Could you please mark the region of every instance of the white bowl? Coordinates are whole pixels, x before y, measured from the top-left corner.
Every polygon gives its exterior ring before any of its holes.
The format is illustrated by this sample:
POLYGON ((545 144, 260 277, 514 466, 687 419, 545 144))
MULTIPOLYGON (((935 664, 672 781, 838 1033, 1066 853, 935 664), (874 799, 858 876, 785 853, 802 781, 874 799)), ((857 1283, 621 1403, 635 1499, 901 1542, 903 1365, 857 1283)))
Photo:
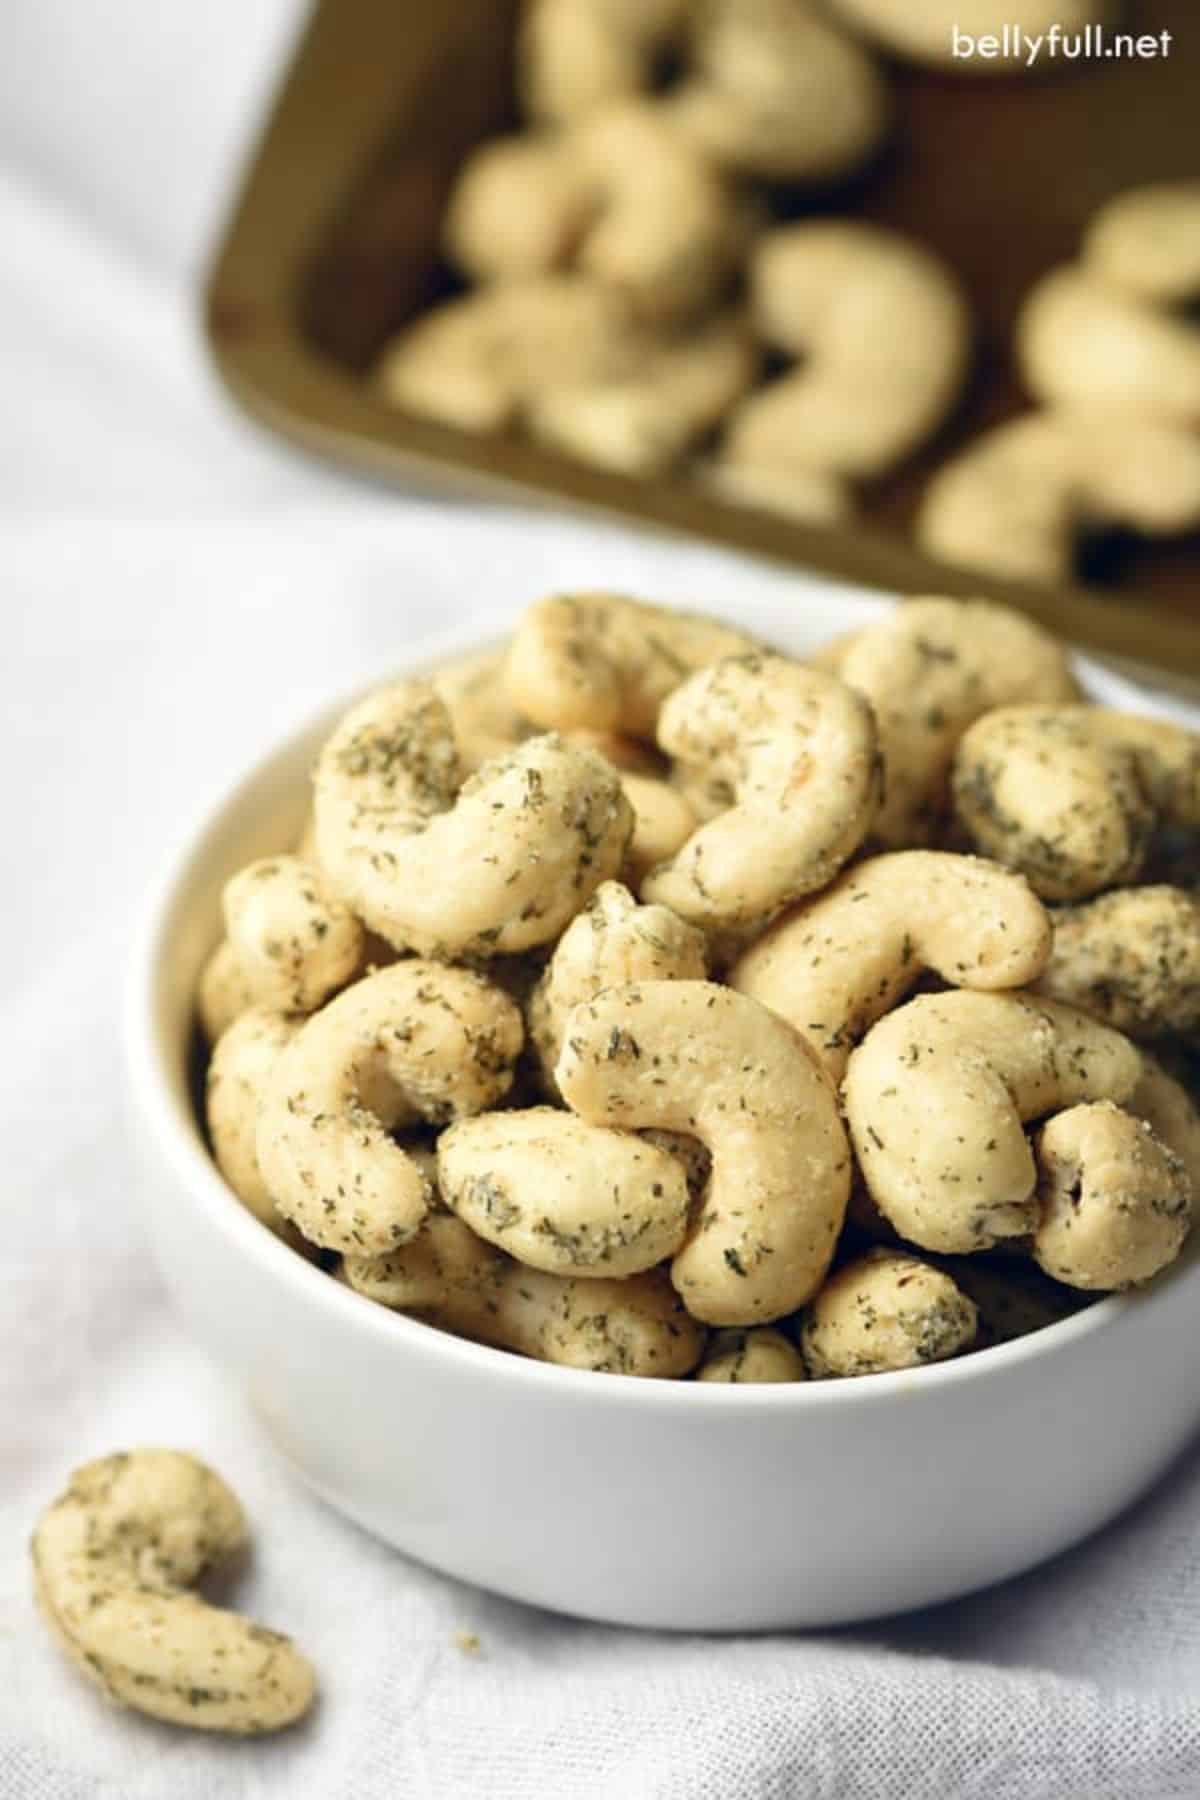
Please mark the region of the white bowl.
MULTIPOLYGON (((299 828, 313 753, 347 697, 269 754, 198 823, 154 900, 132 970, 127 1043, 139 1139, 146 1153, 145 1216, 164 1274, 193 1333, 231 1373, 277 1447, 318 1494, 360 1524, 421 1561, 511 1597, 595 1619, 657 1628, 747 1630, 832 1625, 931 1604, 1005 1578, 1059 1552, 1114 1517, 1165 1469, 1200 1421, 1195 1319, 1200 1308, 1200 1269, 1191 1253, 1142 1295, 1109 1298, 1032 1336, 919 1371, 824 1383, 746 1387, 631 1379, 551 1367, 462 1341, 370 1303, 292 1253, 234 1200, 206 1152, 188 1085, 196 973, 217 938, 219 888, 240 863, 288 843, 299 828)), ((797 651, 866 619, 883 603, 836 589, 798 613, 758 603, 738 621, 797 651)), ((409 649, 402 667, 413 672, 481 641, 479 629, 409 649)), ((1155 705, 1115 677, 1084 666, 1093 690, 1106 699, 1155 705)))

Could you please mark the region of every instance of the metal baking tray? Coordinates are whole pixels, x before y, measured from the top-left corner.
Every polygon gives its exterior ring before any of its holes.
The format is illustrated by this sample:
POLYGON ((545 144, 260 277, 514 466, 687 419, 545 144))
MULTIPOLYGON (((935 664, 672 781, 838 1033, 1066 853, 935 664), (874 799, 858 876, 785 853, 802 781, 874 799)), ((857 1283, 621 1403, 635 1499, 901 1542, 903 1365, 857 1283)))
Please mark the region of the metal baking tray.
MULTIPOLYGON (((1087 584, 1049 590, 1008 583, 931 561, 905 540, 904 529, 929 472, 959 441, 1023 406, 1006 349, 1019 298, 1042 270, 1073 255, 1086 219, 1112 193, 1138 182, 1200 174, 1200 24, 1192 0, 1130 0, 1139 31, 1174 33, 1166 59, 1063 65, 1053 74, 1006 79, 894 69, 898 131, 875 165, 843 189, 805 198, 804 210, 852 212, 907 230, 944 253, 967 282, 979 320, 979 358, 972 386, 940 437, 896 475, 867 492, 863 523, 823 530, 727 505, 676 479, 639 481, 585 467, 513 437, 476 437, 386 408, 364 378, 381 346, 398 327, 455 285, 437 250, 440 216, 456 170, 475 142, 517 123, 511 85, 516 0, 318 0, 245 179, 209 280, 205 324, 217 366, 231 392, 256 418, 306 448, 377 477, 476 495, 572 505, 715 541, 845 579, 901 592, 980 593, 1013 600, 1081 645, 1160 670, 1162 680, 1189 688, 1200 675, 1200 537, 1158 545, 1110 542, 1087 584)), ((785 191, 776 198, 782 216, 800 209, 785 191)))

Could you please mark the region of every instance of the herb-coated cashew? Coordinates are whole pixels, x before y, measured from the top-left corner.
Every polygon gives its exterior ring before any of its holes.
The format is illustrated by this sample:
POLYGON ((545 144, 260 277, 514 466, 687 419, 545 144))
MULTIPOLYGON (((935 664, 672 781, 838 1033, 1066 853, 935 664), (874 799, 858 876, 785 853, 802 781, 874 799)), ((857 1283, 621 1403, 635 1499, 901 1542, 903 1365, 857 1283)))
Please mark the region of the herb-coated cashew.
POLYGON ((994 427, 949 460, 935 473, 923 496, 914 531, 923 548, 943 561, 1017 580, 1045 583, 1067 581, 1074 573, 1078 541, 1085 532, 1108 526, 1124 527, 1154 538, 1189 531, 1200 523, 1200 445, 1193 434, 1168 422, 1120 409, 1089 407, 1032 412, 994 427))
POLYGON ((641 887, 644 899, 664 904, 690 922, 712 927, 744 925, 766 917, 792 901, 827 884, 866 836, 879 803, 881 769, 871 708, 837 678, 780 658, 751 654, 700 671, 672 694, 661 710, 658 732, 659 745, 697 775, 729 783, 734 795, 730 808, 699 827, 672 861, 652 872, 641 887))
POLYGON ((654 58, 682 25, 689 0, 530 0, 524 9, 517 39, 517 88, 524 112, 536 119, 565 124, 579 119, 612 101, 631 96, 650 86, 654 58))
POLYGON ((519 1009, 498 987, 469 971, 412 958, 363 979, 306 1021, 275 1063, 260 1104, 256 1144, 260 1171, 277 1207, 313 1243, 349 1254, 379 1254, 412 1236, 426 1213, 430 1187, 417 1161, 391 1140, 394 1128, 420 1119, 440 1123, 488 1109, 508 1091, 524 1034, 519 1009))
POLYGON ((1200 896, 1166 884, 1116 890, 1077 906, 1056 910, 1053 915, 1053 948, 1037 990, 1079 1008, 1136 1038, 1154 1038, 1173 1033, 1186 1033, 1200 1027, 1200 896))
POLYGON ((1024 873, 1038 893, 1051 900, 1078 900, 1138 877, 1156 825, 1191 832, 1200 830, 1200 735, 1178 725, 1097 706, 1022 706, 1000 708, 977 721, 959 742, 952 786, 957 813, 981 851, 1024 873))
POLYGON ((1200 293, 1200 182, 1194 180, 1162 183, 1133 189, 1117 195, 1094 216, 1084 236, 1082 259, 1088 271, 1109 285, 1152 303, 1167 305, 1187 302, 1200 293))
POLYGON ((192 1456, 173 1450, 145 1449, 103 1457, 76 1470, 66 1489, 41 1518, 31 1542, 37 1596, 47 1620, 76 1664, 114 1702, 179 1725, 245 1735, 270 1732, 291 1724, 308 1710, 316 1691, 312 1668, 289 1639, 234 1612, 212 1606, 190 1590, 206 1568, 238 1549, 245 1539, 245 1521, 237 1499, 216 1473, 192 1456))
POLYGON ((834 1272, 807 1308, 800 1336, 807 1373, 814 1379, 849 1377, 913 1368, 950 1358, 970 1346, 976 1336, 977 1309, 948 1274, 906 1251, 877 1248, 834 1272))
POLYGON ((892 1008, 929 968, 954 986, 987 990, 1025 987, 1039 977, 1051 948, 1051 926, 1046 912, 1023 878, 993 863, 948 853, 914 850, 868 859, 844 873, 830 889, 781 918, 737 960, 726 976, 729 985, 769 1006, 805 1037, 835 1081, 840 1080, 851 1048, 877 1019, 892 1008))
POLYGON ((1149 1126, 1156 1139, 1180 1161, 1191 1183, 1194 1197, 1200 1199, 1200 1112, 1186 1088, 1148 1052, 1143 1052, 1141 1077, 1133 1092, 1123 1103, 1124 1109, 1149 1126))
POLYGON ((222 938, 205 962, 200 975, 197 990, 197 1015, 202 1032, 209 1045, 215 1044, 237 1017, 255 1003, 249 980, 228 938, 222 938))
POLYGON ((618 873, 634 820, 615 771, 600 756, 550 735, 533 738, 483 767, 458 788, 458 762, 449 715, 428 684, 408 681, 373 694, 348 712, 321 752, 313 781, 322 866, 365 922, 397 947, 445 957, 484 957, 517 952, 554 939, 603 879, 618 873))
POLYGON ((693 672, 727 657, 754 649, 753 640, 737 629, 709 618, 606 593, 585 593, 545 598, 526 609, 515 631, 506 668, 507 689, 514 703, 540 727, 566 732, 583 728, 653 739, 662 703, 693 672))
POLYGON ((500 1111, 465 1120, 443 1132, 438 1143, 438 1186, 445 1204, 477 1233, 529 1267, 563 1275, 622 1277, 649 1269, 679 1249, 687 1229, 689 1194, 683 1166, 672 1154, 629 1133, 591 1125, 570 1113, 546 1106, 520 1111, 500 1111))
POLYGON ((712 1152, 711 1173, 692 1232, 672 1263, 672 1279, 693 1317, 718 1325, 763 1324, 791 1312, 811 1296, 825 1275, 844 1216, 850 1176, 850 1157, 833 1089, 812 1054, 791 1028, 756 1002, 710 982, 645 981, 609 991, 576 1007, 568 1019, 555 1079, 567 1103, 590 1123, 626 1128, 661 1127, 695 1136, 712 1152))
POLYGON ((833 671, 869 701, 877 723, 885 765, 885 794, 873 827, 874 836, 888 848, 906 848, 930 838, 948 805, 948 776, 957 743, 968 726, 983 713, 1001 705, 1028 700, 1067 701, 1078 694, 1063 648, 1047 633, 1013 609, 985 602, 924 597, 908 601, 842 643, 833 671))
POLYGON ((320 869, 291 854, 260 858, 239 871, 224 887, 222 902, 227 938, 257 1004, 283 1012, 311 1013, 355 974, 363 959, 364 935, 360 921, 330 888, 320 869))
POLYGON ((1086 1290, 1123 1288, 1147 1281, 1177 1257, 1191 1225, 1192 1186, 1181 1161, 1156 1138, 1148 1125, 1110 1102, 1102 1101, 1074 1107, 1056 1115, 1038 1133, 1034 1144, 1039 1176, 1037 1221, 1032 1237, 1032 1253, 1043 1270, 1065 1284, 1086 1290))
POLYGON ((909 0, 830 0, 831 10, 837 18, 900 57, 960 74, 990 76, 1000 73, 1023 73, 1033 66, 1025 46, 1031 40, 1041 40, 1050 26, 1069 36, 1080 33, 1087 24, 1102 24, 1113 14, 1112 0, 921 0, 917 6, 909 0), (955 55, 956 30, 994 40, 984 54, 955 55))
POLYGON ((574 1007, 605 989, 648 979, 704 979, 708 971, 704 935, 662 906, 639 905, 621 883, 606 881, 563 934, 527 1008, 528 1033, 547 1083, 552 1083, 554 1067, 561 1052, 565 1022, 574 1007))
POLYGON ((504 683, 505 650, 492 650, 462 658, 434 671, 428 680, 449 714, 460 765, 468 773, 474 773, 483 763, 510 752, 531 735, 534 728, 513 706, 504 683))
POLYGON ((1121 1104, 1134 1089, 1141 1073, 1141 1056, 1127 1039, 1074 1009, 1028 995, 988 994, 960 990, 913 999, 878 1022, 850 1057, 843 1088, 846 1118, 861 1170, 875 1203, 906 1240, 933 1251, 970 1252, 1027 1234, 1036 1224, 1036 1171, 1023 1123, 1082 1102, 1109 1098, 1121 1104))
POLYGON ((1082 266, 1065 266, 1046 275, 1026 297, 1015 325, 1016 355, 1025 387, 1039 401, 1050 406, 1104 405, 1149 415, 1186 428, 1200 424, 1200 334, 1185 318, 1177 318, 1142 299, 1106 285, 1082 266))
POLYGON ((259 1168, 256 1140, 258 1117, 265 1088, 282 1052, 294 1038, 303 1020, 260 1006, 246 1008, 222 1034, 214 1046, 206 1077, 205 1114, 215 1160, 228 1185, 250 1212, 277 1234, 287 1237, 291 1231, 277 1210, 259 1168))
POLYGON ((696 1377, 701 1382, 735 1384, 755 1384, 803 1381, 806 1377, 805 1365, 799 1351, 783 1333, 770 1327, 728 1329, 714 1333, 696 1377))

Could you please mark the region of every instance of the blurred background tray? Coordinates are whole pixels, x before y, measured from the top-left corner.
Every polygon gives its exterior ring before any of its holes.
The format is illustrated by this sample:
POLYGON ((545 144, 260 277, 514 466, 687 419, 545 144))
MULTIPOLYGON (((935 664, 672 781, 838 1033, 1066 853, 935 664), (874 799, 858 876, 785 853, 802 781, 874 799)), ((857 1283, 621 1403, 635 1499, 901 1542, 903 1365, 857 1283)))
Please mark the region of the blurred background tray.
POLYGON ((938 438, 895 475, 867 490, 862 523, 824 530, 729 506, 678 480, 637 481, 577 464, 513 437, 479 437, 399 414, 379 402, 364 378, 382 345, 406 320, 456 286, 437 251, 441 213, 457 168, 475 142, 517 124, 511 85, 516 0, 319 0, 249 170, 210 278, 205 321, 218 368, 235 397, 258 418, 301 445, 375 476, 476 494, 585 506, 899 592, 987 593, 1014 600, 1079 643, 1160 670, 1163 682, 1196 692, 1200 670, 1200 536, 1156 545, 1110 538, 1092 552, 1083 585, 1046 591, 932 563, 908 542, 905 531, 930 470, 966 437, 1025 406, 1006 350, 1018 301, 1040 272, 1074 255, 1084 223, 1108 196, 1133 184, 1200 173, 1200 23, 1193 0, 1136 0, 1136 30, 1175 34, 1166 59, 1060 65, 1060 73, 1021 78, 955 77, 895 67, 897 130, 885 153, 850 183, 803 199, 776 190, 777 213, 854 212, 910 233, 943 253, 964 279, 977 312, 980 356, 968 394, 938 438))

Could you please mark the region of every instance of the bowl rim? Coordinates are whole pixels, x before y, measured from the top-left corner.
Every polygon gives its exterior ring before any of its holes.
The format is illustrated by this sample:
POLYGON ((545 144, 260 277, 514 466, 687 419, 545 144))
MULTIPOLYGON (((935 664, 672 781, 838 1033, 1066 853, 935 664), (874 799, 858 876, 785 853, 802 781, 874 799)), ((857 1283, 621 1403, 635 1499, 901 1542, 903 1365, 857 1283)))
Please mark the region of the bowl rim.
MULTIPOLYGON (((122 1011, 123 1054, 137 1128, 148 1128, 158 1151, 188 1196, 228 1238, 232 1251, 256 1262, 264 1279, 277 1280, 326 1310, 345 1327, 493 1380, 541 1389, 550 1398, 589 1397, 594 1404, 805 1412, 826 1407, 870 1407, 968 1382, 994 1379, 1025 1362, 1077 1346, 1098 1331, 1112 1330, 1190 1276, 1200 1279, 1199 1240, 1147 1290, 1109 1294, 1036 1331, 941 1362, 842 1380, 731 1384, 662 1377, 636 1377, 542 1362, 456 1335, 367 1299, 289 1247, 243 1206, 219 1174, 190 1103, 181 1109, 165 1056, 160 1055, 156 1017, 174 920, 222 822, 242 806, 272 763, 295 754, 299 744, 379 682, 432 669, 450 658, 488 650, 518 616, 520 607, 474 609, 455 628, 410 639, 391 668, 369 674, 274 732, 234 782, 218 781, 177 832, 135 922, 122 1011)), ((1070 649, 1081 675, 1120 704, 1135 701, 1141 709, 1176 719, 1188 712, 1070 649)), ((829 584, 837 602, 869 618, 895 603, 894 596, 829 584)), ((787 617, 782 600, 756 594, 750 612, 787 617)))

